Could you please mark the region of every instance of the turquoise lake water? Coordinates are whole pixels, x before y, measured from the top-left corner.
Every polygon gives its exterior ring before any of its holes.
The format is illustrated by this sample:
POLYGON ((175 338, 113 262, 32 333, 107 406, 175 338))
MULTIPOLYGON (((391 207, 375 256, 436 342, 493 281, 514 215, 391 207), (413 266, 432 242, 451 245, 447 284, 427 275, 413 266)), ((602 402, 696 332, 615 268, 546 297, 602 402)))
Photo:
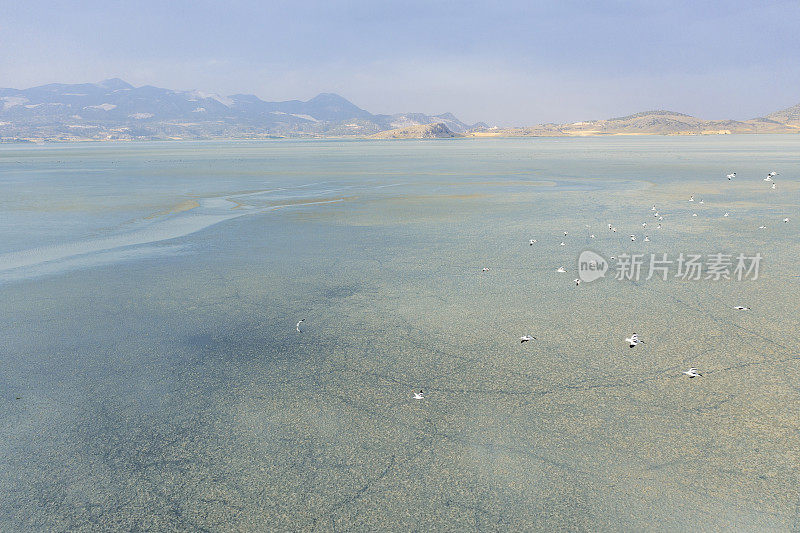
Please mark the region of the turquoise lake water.
POLYGON ((29 145, 0 145, 0 531, 56 530, 481 530, 800 530, 800 299, 800 135, 737 136, 480 139, 445 141, 300 141, 29 145), (626 254, 762 254, 758 279, 687 281, 679 278, 620 281, 613 276, 576 286, 578 255, 589 249, 608 259, 626 254), (646 342, 632 350, 624 340, 634 331, 646 342), (691 380, 681 372, 695 366, 705 375, 691 380), (774 191, 762 178, 776 170, 774 191), (522 345, 524 333, 538 338, 522 345))

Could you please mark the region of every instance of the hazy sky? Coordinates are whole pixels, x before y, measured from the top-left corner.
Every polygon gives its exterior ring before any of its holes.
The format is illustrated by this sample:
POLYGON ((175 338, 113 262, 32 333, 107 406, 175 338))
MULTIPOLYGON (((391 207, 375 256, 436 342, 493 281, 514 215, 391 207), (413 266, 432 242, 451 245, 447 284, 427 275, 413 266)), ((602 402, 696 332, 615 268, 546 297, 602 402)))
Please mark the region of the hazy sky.
POLYGON ((321 92, 336 92, 375 114, 415 111, 433 114, 450 111, 463 120, 515 125, 611 117, 654 108, 671 109, 709 118, 749 118, 800 103, 800 2, 740 1, 523 1, 493 2, 447 1, 226 1, 72 1, 0 0, 0 86, 21 88, 52 82, 88 82, 118 76, 136 85, 147 84, 176 89, 198 89, 225 94, 252 93, 266 100, 307 99, 321 92))

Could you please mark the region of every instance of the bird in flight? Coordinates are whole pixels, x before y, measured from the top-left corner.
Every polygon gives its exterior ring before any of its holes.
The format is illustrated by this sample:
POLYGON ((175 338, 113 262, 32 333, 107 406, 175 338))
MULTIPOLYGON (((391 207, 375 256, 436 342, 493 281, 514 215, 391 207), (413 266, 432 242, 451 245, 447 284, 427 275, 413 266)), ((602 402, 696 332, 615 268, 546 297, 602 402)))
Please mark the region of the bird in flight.
POLYGON ((692 367, 682 373, 686 375, 690 377, 688 378, 693 378, 698 376, 702 377, 702 374, 696 368, 692 367))
POLYGON ((302 319, 298 321, 296 325, 296 330, 298 333, 302 333, 302 332, 300 328, 300 324, 304 322, 305 320, 306 319, 302 319))
POLYGON ((736 172, 734 172, 727 175, 727 178, 729 181, 736 177, 736 172))
POLYGON ((520 342, 522 343, 537 339, 536 338, 536 337, 527 334, 520 337, 520 342))
POLYGON ((752 308, 749 307, 741 306, 735 306, 734 309, 741 311, 748 311, 752 308))
POLYGON ((418 391, 420 392, 414 392, 413 395, 414 395, 414 399, 419 400, 420 400, 424 399, 424 395, 422 390, 418 391))
POLYGON ((644 344, 644 341, 641 340, 636 333, 633 333, 630 338, 626 338, 625 341, 629 343, 630 348, 634 348, 636 345, 640 344, 644 344))

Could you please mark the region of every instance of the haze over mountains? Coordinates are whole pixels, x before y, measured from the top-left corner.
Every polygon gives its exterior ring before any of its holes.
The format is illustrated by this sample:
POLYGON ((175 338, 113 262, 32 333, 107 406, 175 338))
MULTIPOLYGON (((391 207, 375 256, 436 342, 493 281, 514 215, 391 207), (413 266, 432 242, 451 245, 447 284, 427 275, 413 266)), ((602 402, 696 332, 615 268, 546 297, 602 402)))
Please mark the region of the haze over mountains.
POLYGON ((375 115, 358 107, 339 95, 324 92, 307 101, 266 102, 253 95, 243 94, 224 96, 196 91, 176 91, 149 86, 135 87, 120 79, 110 79, 99 83, 81 84, 51 84, 23 90, 13 89, 0 89, 0 139, 60 140, 168 139, 183 138, 195 139, 212 138, 254 138, 274 136, 365 136, 395 128, 443 122, 452 131, 463 132, 485 124, 467 125, 449 113, 433 116, 417 113, 386 115, 375 115))
POLYGON ((99 83, 79 84, 52 84, 26 89, 0 89, 0 141, 47 141, 299 137, 447 138, 462 136, 578 136, 620 134, 624 135, 762 133, 800 133, 800 104, 764 117, 744 121, 724 120, 710 121, 671 111, 649 111, 618 118, 563 124, 545 124, 523 128, 490 128, 485 123, 465 124, 450 113, 435 115, 412 113, 389 115, 375 115, 332 93, 323 93, 307 101, 266 102, 253 95, 242 94, 223 96, 196 91, 176 91, 149 86, 135 87, 120 79, 110 79, 99 83))

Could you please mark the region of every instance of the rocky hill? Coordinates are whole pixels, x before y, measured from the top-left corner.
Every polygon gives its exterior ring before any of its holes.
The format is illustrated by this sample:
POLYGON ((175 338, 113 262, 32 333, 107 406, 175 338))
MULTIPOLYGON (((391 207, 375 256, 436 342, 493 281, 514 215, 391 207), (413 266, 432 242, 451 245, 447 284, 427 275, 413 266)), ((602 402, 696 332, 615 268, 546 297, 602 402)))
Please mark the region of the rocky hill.
POLYGON ((798 128, 800 128, 800 104, 788 108, 771 114, 766 116, 765 119, 798 128))
POLYGON ((394 129, 374 134, 368 137, 372 139, 436 139, 464 137, 464 135, 451 131, 445 123, 434 123, 436 124, 416 125, 394 129))

